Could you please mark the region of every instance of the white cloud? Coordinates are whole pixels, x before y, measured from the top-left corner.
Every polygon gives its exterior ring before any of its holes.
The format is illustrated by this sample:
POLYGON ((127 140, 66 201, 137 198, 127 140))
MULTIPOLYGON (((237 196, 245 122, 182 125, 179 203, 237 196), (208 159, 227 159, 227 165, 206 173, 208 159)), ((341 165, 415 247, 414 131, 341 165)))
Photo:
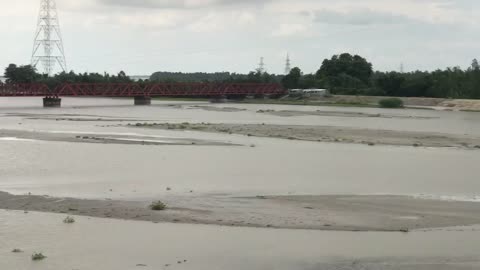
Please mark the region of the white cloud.
POLYGON ((328 24, 344 24, 366 26, 364 25, 385 24, 406 24, 417 21, 403 15, 399 15, 391 13, 377 12, 370 9, 363 9, 361 10, 356 10, 348 12, 339 12, 327 10, 321 10, 313 12, 314 21, 316 22, 328 24))
POLYGON ((277 37, 287 37, 291 36, 304 34, 307 33, 307 29, 309 29, 303 24, 280 24, 277 29, 276 29, 272 32, 272 36, 277 37))
MULTIPOLYGON (((69 65, 79 71, 116 71, 123 69, 131 73, 149 73, 160 69, 165 70, 214 71, 229 68, 236 72, 246 72, 255 67, 259 57, 265 56, 271 72, 282 72, 284 57, 278 57, 288 51, 295 56, 296 64, 307 72, 317 69, 323 59, 348 49, 370 58, 378 69, 396 68, 402 61, 406 66, 433 69, 447 65, 462 65, 467 60, 477 56, 476 44, 480 43, 480 1, 471 0, 248 0, 57 0, 69 65)), ((0 42, 0 50, 8 53, 0 54, 0 66, 5 66, 10 62, 25 63, 29 59, 38 8, 38 0, 3 1, 2 14, 0 18, 0 35, 11 42, 0 42)))

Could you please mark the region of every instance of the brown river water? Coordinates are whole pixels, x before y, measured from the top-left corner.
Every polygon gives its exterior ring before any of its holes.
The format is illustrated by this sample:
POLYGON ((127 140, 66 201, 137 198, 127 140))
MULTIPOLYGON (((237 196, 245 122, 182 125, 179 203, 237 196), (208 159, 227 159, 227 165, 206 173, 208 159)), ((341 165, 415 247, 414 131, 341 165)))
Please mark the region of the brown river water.
MULTIPOLYGON (((468 112, 445 112, 426 110, 386 110, 370 108, 349 108, 232 104, 215 104, 171 101, 165 102, 155 101, 151 107, 134 107, 131 99, 64 99, 61 109, 41 109, 41 98, 0 98, 0 130, 8 130, 51 133, 93 134, 145 138, 167 142, 177 138, 195 139, 235 145, 164 145, 154 146, 119 144, 95 144, 0 137, 0 190, 12 193, 100 199, 149 200, 172 194, 180 198, 193 190, 197 196, 221 195, 228 196, 282 195, 375 194, 409 195, 450 200, 480 201, 480 184, 478 170, 480 151, 451 148, 420 148, 393 146, 370 146, 335 143, 305 142, 224 134, 135 128, 111 125, 145 122, 263 123, 282 125, 314 125, 428 132, 480 136, 480 114, 468 112), (304 115, 287 117, 257 112, 266 109, 296 111, 326 111, 373 114, 384 114, 391 117, 359 117, 304 115)), ((0 211, 0 269, 80 269, 319 269, 480 269, 480 234, 475 227, 432 230, 409 233, 368 233, 262 229, 196 225, 160 224, 79 217, 73 226, 62 224, 62 215, 0 211), (44 262, 31 262, 29 255, 42 251, 49 257, 44 262), (21 248, 25 253, 11 254, 13 248, 21 248)))

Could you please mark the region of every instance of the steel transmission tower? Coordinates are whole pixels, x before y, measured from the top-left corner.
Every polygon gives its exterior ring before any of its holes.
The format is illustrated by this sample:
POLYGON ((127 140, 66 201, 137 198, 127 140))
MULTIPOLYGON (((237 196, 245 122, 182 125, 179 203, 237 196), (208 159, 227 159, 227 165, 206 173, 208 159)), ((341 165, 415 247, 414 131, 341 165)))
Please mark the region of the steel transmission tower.
POLYGON ((287 54, 285 69, 285 75, 288 75, 290 73, 291 69, 291 62, 289 54, 287 54))
POLYGON ((34 43, 31 62, 32 66, 36 67, 41 62, 43 69, 43 73, 51 76, 57 63, 63 71, 67 71, 67 68, 64 50, 55 0, 41 0, 40 9, 34 43))
POLYGON ((261 57, 260 60, 259 66, 256 71, 259 73, 263 74, 264 72, 265 74, 265 68, 264 57, 261 57))

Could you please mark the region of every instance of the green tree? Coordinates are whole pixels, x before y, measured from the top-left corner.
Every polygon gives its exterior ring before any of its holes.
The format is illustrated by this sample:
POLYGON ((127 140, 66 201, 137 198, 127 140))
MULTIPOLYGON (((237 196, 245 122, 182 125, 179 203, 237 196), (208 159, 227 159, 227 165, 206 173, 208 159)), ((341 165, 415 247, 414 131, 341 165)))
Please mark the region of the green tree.
POLYGON ((298 88, 300 87, 299 83, 302 76, 302 73, 300 68, 296 67, 290 71, 290 73, 283 78, 282 81, 283 86, 288 89, 293 89, 298 88))
POLYGON ((316 74, 319 79, 326 77, 338 77, 343 74, 348 75, 348 77, 352 77, 357 79, 361 81, 365 85, 370 85, 370 81, 373 71, 372 64, 370 63, 364 58, 358 55, 353 56, 348 53, 344 53, 339 55, 335 55, 330 59, 325 59, 316 74))
POLYGON ((18 66, 14 64, 10 64, 5 70, 4 75, 5 76, 7 80, 5 81, 8 83, 32 83, 37 81, 41 76, 37 73, 35 68, 30 65, 18 66))
POLYGON ((402 88, 405 82, 405 76, 399 73, 394 72, 391 72, 387 73, 379 73, 376 79, 375 78, 375 83, 379 90, 381 91, 382 95, 394 96, 399 95, 401 94, 402 88))
POLYGON ((480 66, 478 61, 477 59, 473 59, 472 61, 471 68, 473 71, 477 71, 480 70, 480 66))

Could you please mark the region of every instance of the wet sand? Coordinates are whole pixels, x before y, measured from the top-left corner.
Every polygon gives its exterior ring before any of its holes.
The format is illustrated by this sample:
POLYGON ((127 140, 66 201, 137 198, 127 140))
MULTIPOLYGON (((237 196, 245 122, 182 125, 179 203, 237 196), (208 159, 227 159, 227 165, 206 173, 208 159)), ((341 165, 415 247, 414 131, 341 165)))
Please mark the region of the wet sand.
POLYGON ((86 216, 158 222, 220 225, 246 227, 348 231, 398 231, 407 232, 411 230, 480 224, 480 202, 459 202, 422 199, 404 196, 359 196, 355 195, 277 196, 238 197, 213 195, 167 196, 161 200, 167 204, 167 211, 152 211, 147 207, 152 201, 91 200, 28 195, 16 195, 0 192, 0 209, 47 212, 86 216))
POLYGON ((284 117, 309 116, 316 116, 339 117, 345 117, 378 118, 385 118, 389 119, 393 118, 402 119, 433 119, 436 117, 428 117, 414 116, 394 114, 372 113, 357 112, 339 111, 327 111, 323 110, 309 111, 285 110, 260 110, 256 113, 261 113, 284 117))
POLYGON ((0 129, 0 139, 4 138, 11 139, 11 138, 25 140, 59 142, 82 143, 107 144, 140 145, 148 145, 152 146, 159 145, 195 145, 204 146, 208 145, 213 146, 236 146, 239 145, 228 142, 214 141, 189 138, 170 138, 166 137, 144 136, 110 134, 99 135, 99 134, 78 133, 46 132, 35 131, 15 130, 4 130, 0 129))
POLYGON ((246 111, 246 109, 237 108, 233 107, 221 107, 207 106, 193 105, 195 106, 190 106, 187 108, 196 109, 201 109, 206 111, 219 112, 235 112, 246 111))
POLYGON ((377 144, 382 145, 412 146, 417 147, 453 147, 471 149, 480 149, 480 137, 465 135, 444 134, 440 133, 420 132, 384 130, 376 130, 359 128, 324 126, 290 125, 256 124, 225 124, 191 123, 174 124, 168 123, 135 123, 132 127, 165 129, 174 130, 188 130, 245 135, 250 136, 266 137, 308 141, 346 143, 366 144, 372 146, 377 144))
POLYGON ((62 121, 66 121, 89 122, 117 122, 138 121, 143 121, 147 122, 152 120, 144 120, 133 118, 124 117, 124 118, 97 115, 81 114, 43 114, 21 113, 5 113, 4 115, 0 114, 1 117, 20 117, 26 120, 39 120, 62 121))

